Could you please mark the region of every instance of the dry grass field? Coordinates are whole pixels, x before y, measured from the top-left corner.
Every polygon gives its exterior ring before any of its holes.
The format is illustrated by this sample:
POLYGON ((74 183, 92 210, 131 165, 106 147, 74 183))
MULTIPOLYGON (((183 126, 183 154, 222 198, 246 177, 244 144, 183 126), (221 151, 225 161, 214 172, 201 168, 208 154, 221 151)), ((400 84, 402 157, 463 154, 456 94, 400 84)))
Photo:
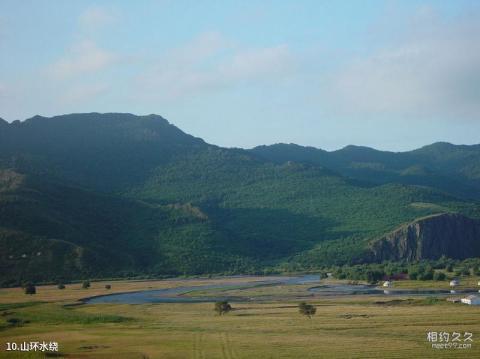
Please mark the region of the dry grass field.
MULTIPOLYGON (((60 354, 56 357, 75 358, 227 358, 232 359, 249 358, 476 358, 480 357, 480 308, 423 298, 355 296, 332 298, 312 298, 308 301, 317 307, 317 314, 311 319, 298 314, 298 301, 291 296, 281 301, 242 303, 232 303, 234 311, 222 316, 215 315, 212 303, 143 304, 139 305, 120 304, 70 305, 77 299, 91 295, 103 294, 105 283, 97 282, 88 290, 79 289, 79 284, 68 286, 64 291, 49 286, 37 288, 38 294, 29 297, 17 289, 0 289, 0 343, 2 347, 0 358, 44 358, 45 354, 5 352, 6 342, 40 341, 59 342, 60 354), (433 349, 427 339, 428 331, 473 333, 472 347, 468 349, 433 349), (7 318, 16 318, 21 321, 18 326, 8 325, 7 318)), ((128 291, 184 285, 182 280, 147 282, 112 282, 112 291, 128 291)), ((308 286, 266 286, 247 290, 253 295, 286 294, 299 295, 308 286)), ((190 285, 211 284, 210 280, 194 280, 190 285)), ((240 285, 244 279, 238 278, 240 285)))

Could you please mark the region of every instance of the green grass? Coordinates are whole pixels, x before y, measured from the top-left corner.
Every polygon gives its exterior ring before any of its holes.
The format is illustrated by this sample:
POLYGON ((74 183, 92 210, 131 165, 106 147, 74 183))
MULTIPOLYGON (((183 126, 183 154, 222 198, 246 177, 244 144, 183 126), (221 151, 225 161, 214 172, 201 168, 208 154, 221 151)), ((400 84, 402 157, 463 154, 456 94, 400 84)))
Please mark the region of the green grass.
MULTIPOLYGON (((306 301, 317 306, 317 313, 311 320, 298 313, 298 300, 293 297, 288 298, 288 293, 303 293, 308 286, 267 286, 245 289, 245 294, 256 291, 258 295, 286 296, 286 299, 259 303, 232 303, 234 310, 225 316, 215 315, 212 303, 180 304, 145 304, 139 305, 117 304, 79 305, 66 308, 63 301, 58 303, 53 298, 46 302, 10 303, 1 307, 2 311, 13 312, 5 317, 17 317, 29 322, 0 330, 0 343, 3 347, 5 342, 38 341, 58 341, 64 357, 109 358, 229 358, 233 359, 308 358, 472 358, 480 356, 480 347, 475 340, 480 330, 480 308, 447 302, 443 299, 404 296, 392 298, 364 296, 329 298, 311 298, 306 301), (439 351, 432 348, 426 340, 427 331, 474 332, 474 340, 472 349, 439 351)), ((0 358, 16 357, 0 350, 0 358)), ((17 357, 42 357, 33 355, 17 357)), ((236 288, 231 292, 243 290, 236 288)))

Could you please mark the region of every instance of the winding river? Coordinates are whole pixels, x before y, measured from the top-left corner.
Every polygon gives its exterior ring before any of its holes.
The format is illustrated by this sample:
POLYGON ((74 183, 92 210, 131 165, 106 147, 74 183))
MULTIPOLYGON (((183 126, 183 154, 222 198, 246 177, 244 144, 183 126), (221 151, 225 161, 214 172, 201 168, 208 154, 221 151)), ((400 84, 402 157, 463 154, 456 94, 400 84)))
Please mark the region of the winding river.
MULTIPOLYGON (((185 296, 184 294, 194 291, 240 289, 245 289, 273 285, 285 285, 308 284, 315 285, 308 289, 309 295, 318 297, 327 296, 376 295, 395 296, 407 295, 436 296, 443 296, 451 294, 469 294, 478 293, 476 289, 459 290, 453 291, 445 289, 422 289, 418 290, 396 289, 382 289, 373 285, 331 284, 323 284, 317 275, 305 275, 303 276, 272 278, 267 277, 262 281, 256 281, 246 282, 241 284, 233 282, 218 284, 190 286, 182 286, 174 288, 161 289, 103 295, 85 299, 84 302, 90 304, 106 303, 129 304, 162 303, 182 303, 211 302, 225 300, 236 302, 244 302, 263 299, 255 299, 245 296, 202 296, 196 297, 185 296)), ((283 299, 274 296, 269 296, 263 300, 274 300, 283 299)))

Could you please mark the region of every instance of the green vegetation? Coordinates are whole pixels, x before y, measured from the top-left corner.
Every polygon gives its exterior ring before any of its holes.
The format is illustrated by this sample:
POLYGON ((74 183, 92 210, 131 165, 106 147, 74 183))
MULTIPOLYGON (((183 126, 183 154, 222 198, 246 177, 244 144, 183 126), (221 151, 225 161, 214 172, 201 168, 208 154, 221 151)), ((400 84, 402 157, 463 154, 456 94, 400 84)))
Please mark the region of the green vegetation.
POLYGON ((231 305, 226 301, 222 301, 220 302, 216 302, 214 306, 214 311, 219 315, 223 315, 229 313, 232 309, 231 305))
POLYGON ((332 272, 333 276, 338 279, 347 279, 357 281, 365 281, 371 283, 376 283, 381 280, 394 279, 406 279, 422 281, 427 281, 431 280, 438 281, 443 281, 461 276, 465 277, 476 276, 475 270, 480 263, 480 258, 471 258, 461 261, 443 257, 437 260, 424 260, 412 262, 407 261, 374 263, 354 265, 349 265, 329 267, 324 268, 324 271, 328 271, 332 272))
POLYGON ((315 315, 316 311, 316 307, 310 304, 304 303, 306 302, 302 302, 298 305, 299 309, 299 313, 306 316, 311 319, 311 317, 315 315))
POLYGON ((30 295, 36 294, 36 288, 34 284, 30 283, 27 283, 24 288, 25 294, 30 295))
MULTIPOLYGON (((480 218, 480 207, 474 200, 454 197, 479 185, 475 170, 479 151, 478 146, 453 146, 438 145, 401 155, 354 147, 330 153, 313 149, 295 148, 296 157, 289 157, 290 146, 279 155, 266 155, 257 149, 252 151, 220 148, 186 134, 159 116, 135 116, 127 114, 97 114, 93 113, 49 118, 39 117, 3 126, 0 139, 0 286, 15 286, 27 280, 53 283, 91 278, 148 276, 152 277, 201 274, 268 273, 317 270, 325 267, 362 264, 371 261, 369 242, 401 225, 423 216, 446 212, 458 212, 473 218, 480 218), (302 155, 304 151, 310 153, 307 161, 302 155)), ((361 274, 368 281, 378 280, 378 271, 361 274)), ((424 272, 425 280, 434 273, 424 272)))
MULTIPOLYGON (((466 146, 462 145, 458 146, 442 142, 438 142, 413 151, 397 153, 385 151, 380 151, 370 148, 358 146, 348 146, 340 150, 328 152, 316 148, 299 146, 294 144, 278 144, 270 146, 261 146, 254 148, 251 152, 264 159, 279 163, 291 161, 326 167, 344 175, 359 180, 377 184, 396 183, 400 184, 428 186, 464 198, 480 200, 480 145, 466 146)), ((412 203, 412 206, 421 207, 437 207, 437 210, 444 211, 433 204, 419 200, 412 203)))
MULTIPOLYGON (((56 301, 55 295, 87 295, 79 287, 71 286, 60 292, 53 285, 49 294, 53 297, 42 302, 0 304, 0 343, 43 340, 59 342, 59 357, 119 358, 125 359, 144 358, 259 358, 370 358, 374 359, 405 358, 477 358, 480 353, 480 347, 474 344, 471 349, 453 352, 434 350, 426 339, 426 333, 430 331, 467 332, 476 333, 480 331, 479 315, 480 308, 447 302, 443 298, 373 297, 307 298, 305 305, 314 307, 317 313, 308 320, 299 313, 299 300, 235 303, 235 309, 227 315, 212 315, 212 303, 177 304, 173 303, 129 305, 122 304, 96 305, 68 305, 64 300, 56 301)), ((287 285, 262 287, 266 295, 288 291, 287 285)), ((156 283, 126 281, 114 286, 141 286, 145 289, 156 283)), ((17 289, 0 289, 0 300, 17 289)), ((92 282, 92 290, 104 291, 104 284, 92 282)), ((0 351, 0 358, 16 358, 10 353, 0 351)), ((37 287, 37 297, 48 290, 42 286, 37 287)), ((305 286, 299 296, 307 294, 305 286)), ((237 279, 240 287, 243 279, 237 279)), ((18 358, 27 357, 24 352, 18 358)), ((171 281, 170 286, 179 284, 171 281)))
POLYGON ((82 286, 83 289, 87 289, 90 288, 91 284, 90 285, 90 281, 83 281, 82 286))

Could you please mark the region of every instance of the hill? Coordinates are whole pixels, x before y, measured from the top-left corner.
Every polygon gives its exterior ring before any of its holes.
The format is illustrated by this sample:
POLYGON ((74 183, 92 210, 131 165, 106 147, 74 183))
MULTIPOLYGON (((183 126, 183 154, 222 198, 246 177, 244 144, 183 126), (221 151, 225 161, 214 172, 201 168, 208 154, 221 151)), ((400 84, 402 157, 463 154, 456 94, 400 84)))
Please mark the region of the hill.
MULTIPOLYGON (((150 274, 154 275, 214 273, 249 273, 283 265, 313 268, 332 264, 355 263, 371 260, 369 242, 401 225, 427 215, 458 212, 471 217, 480 217, 479 206, 475 201, 456 197, 446 191, 448 186, 402 184, 398 171, 410 164, 404 157, 365 148, 349 147, 332 156, 330 152, 293 145, 283 145, 245 150, 216 147, 185 133, 157 115, 103 114, 92 113, 58 116, 51 118, 37 117, 0 126, 0 264, 3 283, 16 279, 50 280, 60 277, 72 278, 150 274), (360 175, 352 164, 363 161, 384 165, 392 181, 360 175), (398 159, 389 163, 390 156, 398 159)), ((457 181, 458 166, 446 166, 447 155, 435 157, 427 147, 417 154, 434 174, 441 166, 449 181, 457 181)), ((462 151, 451 158, 464 158, 464 169, 468 161, 462 151)))
POLYGON ((358 146, 348 146, 340 150, 329 152, 311 147, 305 147, 292 144, 279 144, 268 146, 260 146, 249 150, 255 155, 263 159, 281 163, 293 161, 328 167, 347 177, 378 184, 394 183, 427 186, 450 193, 461 198, 480 200, 480 145, 453 145, 448 143, 440 142, 413 151, 397 152, 379 151, 371 148, 358 146))

